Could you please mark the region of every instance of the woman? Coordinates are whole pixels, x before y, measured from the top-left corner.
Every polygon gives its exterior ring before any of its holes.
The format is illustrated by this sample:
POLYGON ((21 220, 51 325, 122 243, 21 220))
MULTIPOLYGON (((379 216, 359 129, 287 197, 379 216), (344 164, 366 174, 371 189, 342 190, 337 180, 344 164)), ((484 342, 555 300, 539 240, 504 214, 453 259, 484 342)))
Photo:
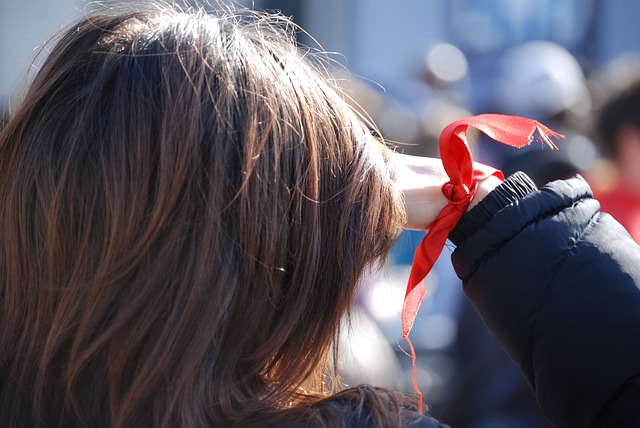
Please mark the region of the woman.
MULTIPOLYGON (((283 18, 226 12, 216 16, 151 7, 134 13, 106 11, 86 16, 61 35, 2 134, 0 142, 2 253, 2 391, 0 413, 1 426, 147 426, 217 426, 263 424, 299 420, 328 421, 332 416, 318 413, 317 401, 331 388, 325 375, 340 319, 352 300, 357 280, 366 268, 386 253, 404 220, 399 195, 394 188, 390 151, 372 139, 368 129, 291 41, 292 34, 282 29, 283 18)), ((370 388, 344 394, 348 399, 372 401, 373 417, 391 422, 384 399, 399 412, 398 397, 379 398, 370 388)))
MULTIPOLYGON (((135 11, 103 11, 87 15, 62 33, 0 136, 0 275, 1 281, 0 426, 439 426, 439 422, 417 411, 415 401, 393 392, 362 386, 335 393, 335 346, 341 316, 347 311, 360 276, 387 253, 401 227, 427 228, 447 202, 439 191, 446 178, 438 160, 397 156, 377 141, 325 77, 292 42, 290 25, 280 17, 225 11, 216 16, 155 6, 135 11)), ((480 229, 461 242, 461 253, 475 245, 499 202, 509 201, 511 178, 473 211, 481 213, 480 229)), ((487 298, 482 275, 465 269, 469 255, 456 263, 474 290, 487 298)), ((495 178, 481 183, 474 205, 500 183, 495 178)), ((456 233, 461 237, 478 227, 471 212, 456 233)), ((496 310, 494 327, 498 332, 508 321, 496 310)), ((525 198, 527 179, 514 193, 525 198)))

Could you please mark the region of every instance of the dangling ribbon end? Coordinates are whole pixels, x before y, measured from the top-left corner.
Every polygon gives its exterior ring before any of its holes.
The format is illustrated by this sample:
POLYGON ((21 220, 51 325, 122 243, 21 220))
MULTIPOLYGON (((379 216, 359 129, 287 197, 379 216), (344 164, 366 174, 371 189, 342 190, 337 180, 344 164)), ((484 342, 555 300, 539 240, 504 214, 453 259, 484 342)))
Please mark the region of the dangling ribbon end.
POLYGON ((426 291, 424 284, 424 280, 418 282, 405 297, 402 312, 402 338, 407 339, 410 331, 413 326, 419 308, 426 291))
POLYGON ((413 326, 418 310, 426 292, 426 289, 424 283, 424 278, 416 283, 407 294, 404 301, 402 313, 402 337, 409 345, 411 353, 413 376, 413 382, 414 390, 417 396, 419 413, 423 413, 423 395, 419 388, 417 380, 417 358, 415 350, 409 336, 409 334, 413 326))
POLYGON ((535 125, 534 134, 537 130, 537 133, 540 137, 542 141, 544 147, 545 143, 551 150, 558 150, 557 145, 551 140, 551 136, 552 137, 560 139, 565 137, 565 135, 552 130, 544 125, 538 122, 539 121, 534 121, 535 125))
POLYGON ((416 393, 417 397, 418 412, 421 414, 423 413, 423 395, 419 387, 417 379, 417 358, 414 346, 409 338, 408 333, 403 337, 409 345, 411 353, 412 360, 413 378, 413 384, 414 392, 416 393))

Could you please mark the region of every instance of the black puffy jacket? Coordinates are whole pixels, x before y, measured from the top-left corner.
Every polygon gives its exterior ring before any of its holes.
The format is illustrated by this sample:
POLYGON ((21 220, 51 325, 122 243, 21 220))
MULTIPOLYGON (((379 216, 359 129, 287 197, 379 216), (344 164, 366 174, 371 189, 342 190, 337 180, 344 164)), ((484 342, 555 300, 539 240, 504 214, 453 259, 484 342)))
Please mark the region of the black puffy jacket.
POLYGON ((519 366, 534 391, 540 407, 555 427, 640 427, 640 249, 620 224, 607 214, 601 213, 588 185, 579 177, 551 183, 538 190, 525 174, 517 173, 491 193, 462 220, 450 237, 457 247, 452 256, 454 268, 463 281, 465 292, 493 334, 519 366))

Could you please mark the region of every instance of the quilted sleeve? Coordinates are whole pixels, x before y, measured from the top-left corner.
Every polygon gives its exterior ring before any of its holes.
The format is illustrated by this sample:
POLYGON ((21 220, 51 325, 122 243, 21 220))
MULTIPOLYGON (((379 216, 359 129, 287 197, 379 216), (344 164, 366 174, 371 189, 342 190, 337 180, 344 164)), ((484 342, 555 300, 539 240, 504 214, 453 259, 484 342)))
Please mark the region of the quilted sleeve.
POLYGON ((518 364, 532 388, 545 415, 558 427, 617 426, 640 426, 640 288, 640 248, 611 216, 602 213, 587 184, 579 177, 554 182, 538 190, 530 188, 516 190, 503 188, 514 185, 508 183, 496 193, 504 192, 497 203, 495 195, 462 222, 451 237, 458 245, 452 256, 455 270, 462 280, 465 292, 495 337, 518 364))

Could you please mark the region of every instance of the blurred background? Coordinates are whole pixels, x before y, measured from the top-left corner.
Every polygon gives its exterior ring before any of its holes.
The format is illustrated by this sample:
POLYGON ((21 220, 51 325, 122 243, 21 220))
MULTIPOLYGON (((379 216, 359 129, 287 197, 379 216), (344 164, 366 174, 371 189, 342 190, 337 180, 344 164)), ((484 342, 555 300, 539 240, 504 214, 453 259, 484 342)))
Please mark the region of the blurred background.
MULTIPOLYGON (((411 154, 438 156, 436 141, 442 127, 459 117, 488 112, 516 114, 535 118, 566 135, 555 152, 536 145, 517 151, 477 137, 473 139, 474 158, 501 168, 507 173, 523 169, 542 187, 546 182, 580 173, 590 182, 603 207, 626 226, 636 240, 640 239, 640 29, 640 2, 631 0, 256 0, 235 2, 251 8, 280 11, 309 32, 297 35, 301 43, 330 52, 336 76, 351 99, 367 111, 387 140, 400 142, 397 150, 411 154)), ((449 257, 453 247, 449 245, 427 280, 428 293, 411 335, 418 352, 418 381, 433 415, 455 427, 548 427, 518 369, 497 345, 463 297, 461 285, 450 267, 449 257)), ((425 233, 407 232, 401 237, 384 268, 365 279, 344 341, 343 374, 346 385, 366 382, 412 392, 411 361, 400 338, 400 312, 413 252, 425 233)), ((91 7, 91 3, 74 0, 0 0, 0 111, 5 120, 24 74, 38 69, 31 59, 49 35, 91 7)))

